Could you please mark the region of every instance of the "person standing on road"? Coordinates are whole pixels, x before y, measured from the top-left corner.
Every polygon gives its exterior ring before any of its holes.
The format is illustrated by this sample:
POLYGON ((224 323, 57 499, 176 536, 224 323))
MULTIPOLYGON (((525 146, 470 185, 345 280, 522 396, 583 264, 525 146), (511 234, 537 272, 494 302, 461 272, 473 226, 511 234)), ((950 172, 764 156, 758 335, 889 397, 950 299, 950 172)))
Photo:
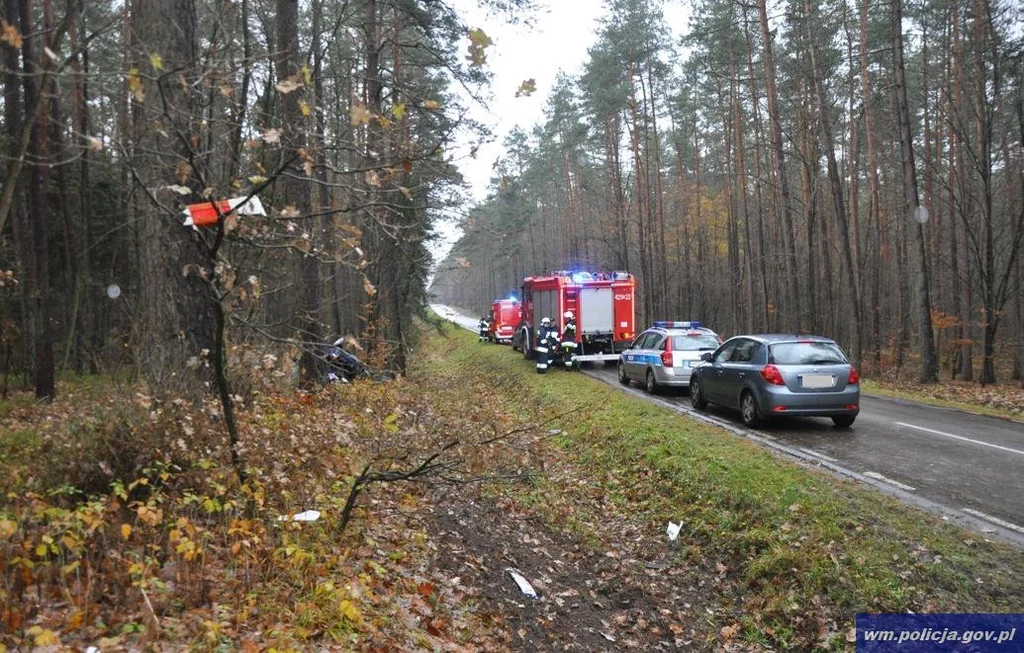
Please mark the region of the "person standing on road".
POLYGON ((561 337, 561 353, 565 368, 568 370, 573 368, 574 361, 577 344, 576 340, 577 330, 573 311, 566 311, 563 315, 564 325, 561 337))
POLYGON ((480 319, 478 326, 479 340, 483 342, 489 339, 489 329, 490 325, 489 318, 485 316, 480 319))
POLYGON ((552 349, 558 347, 559 342, 558 335, 558 331, 553 324, 550 318, 544 316, 536 333, 536 347, 537 359, 536 368, 538 373, 545 373, 549 370, 549 365, 552 349))

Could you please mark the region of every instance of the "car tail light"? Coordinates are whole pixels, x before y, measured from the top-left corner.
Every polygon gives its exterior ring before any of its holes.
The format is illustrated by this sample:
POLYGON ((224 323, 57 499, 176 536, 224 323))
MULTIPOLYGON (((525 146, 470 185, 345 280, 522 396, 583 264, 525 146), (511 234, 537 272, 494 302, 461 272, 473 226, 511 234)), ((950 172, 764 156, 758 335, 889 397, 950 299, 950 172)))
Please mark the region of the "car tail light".
POLYGON ((671 342, 671 338, 667 338, 665 342, 665 350, 661 352, 660 356, 662 363, 663 367, 673 367, 673 359, 671 342))
POLYGON ((760 373, 763 379, 770 384, 775 385, 785 385, 785 382, 779 369, 773 364, 768 364, 761 369, 760 373))
POLYGON ((850 372, 847 383, 850 385, 858 384, 860 377, 858 370, 854 367, 851 366, 850 372))

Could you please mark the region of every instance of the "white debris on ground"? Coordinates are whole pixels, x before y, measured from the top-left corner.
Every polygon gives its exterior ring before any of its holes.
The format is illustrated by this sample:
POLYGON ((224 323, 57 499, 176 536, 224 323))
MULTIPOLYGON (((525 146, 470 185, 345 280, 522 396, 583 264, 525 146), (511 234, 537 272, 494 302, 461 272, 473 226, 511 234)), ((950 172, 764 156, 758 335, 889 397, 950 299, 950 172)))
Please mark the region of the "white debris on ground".
POLYGON ((285 521, 287 520, 301 522, 311 522, 319 520, 321 516, 321 512, 316 510, 307 510, 290 516, 282 515, 278 517, 278 521, 285 521))
POLYGON ((537 599, 538 595, 536 591, 521 573, 515 569, 510 567, 505 570, 514 580, 522 593, 529 598, 537 599))

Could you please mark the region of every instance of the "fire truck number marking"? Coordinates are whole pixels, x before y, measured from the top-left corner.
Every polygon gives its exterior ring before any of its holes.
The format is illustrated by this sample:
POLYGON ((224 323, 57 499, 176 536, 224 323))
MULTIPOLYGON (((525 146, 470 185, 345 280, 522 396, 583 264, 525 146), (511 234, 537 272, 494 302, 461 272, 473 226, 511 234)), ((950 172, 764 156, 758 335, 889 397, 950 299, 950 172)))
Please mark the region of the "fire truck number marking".
POLYGON ((630 293, 625 293, 627 294, 615 294, 614 297, 615 301, 630 300, 632 297, 630 293))

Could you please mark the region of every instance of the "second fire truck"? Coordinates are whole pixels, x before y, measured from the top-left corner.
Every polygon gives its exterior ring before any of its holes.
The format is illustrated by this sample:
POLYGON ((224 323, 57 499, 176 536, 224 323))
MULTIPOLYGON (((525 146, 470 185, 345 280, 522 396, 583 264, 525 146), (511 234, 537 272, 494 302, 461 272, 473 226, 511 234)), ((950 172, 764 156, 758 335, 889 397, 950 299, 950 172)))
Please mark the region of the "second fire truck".
POLYGON ((511 343, 517 327, 521 320, 521 303, 515 298, 495 300, 492 304, 489 331, 489 339, 496 343, 511 343))
POLYGON ((522 318, 512 341, 513 348, 522 352, 528 360, 534 357, 536 329, 543 317, 551 318, 561 334, 564 328, 563 314, 571 310, 575 316, 577 331, 577 361, 617 361, 620 352, 627 347, 636 334, 634 326, 635 316, 634 304, 636 285, 633 275, 626 272, 598 273, 559 271, 547 276, 525 277, 522 288, 522 318))

